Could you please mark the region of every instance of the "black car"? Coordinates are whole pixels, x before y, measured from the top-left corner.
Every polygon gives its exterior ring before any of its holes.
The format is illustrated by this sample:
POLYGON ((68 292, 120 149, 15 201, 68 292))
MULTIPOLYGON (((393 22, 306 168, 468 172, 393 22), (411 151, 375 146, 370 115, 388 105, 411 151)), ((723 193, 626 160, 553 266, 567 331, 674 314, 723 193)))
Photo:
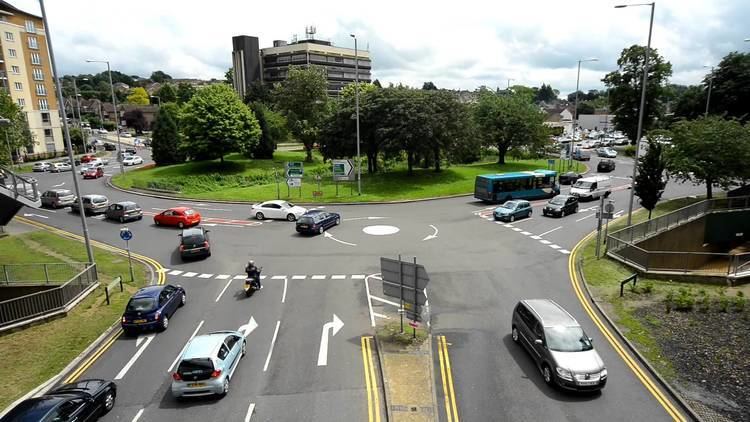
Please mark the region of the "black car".
POLYGON ((599 161, 597 165, 597 172, 610 172, 615 170, 616 164, 614 160, 610 159, 604 159, 599 161))
POLYGON ((114 382, 98 379, 89 379, 63 385, 42 396, 25 400, 0 419, 0 422, 49 421, 71 422, 76 421, 93 421, 112 410, 115 403, 117 390, 114 382))
POLYGON ((109 143, 105 143, 104 145, 104 149, 107 151, 114 151, 117 149, 115 144, 109 143))
POLYGON ((570 195, 557 195, 546 204, 542 211, 544 216, 562 217, 577 212, 579 207, 578 198, 570 195))
POLYGON ((182 259, 202 257, 211 257, 211 252, 208 232, 209 233, 211 231, 199 226, 183 229, 181 234, 177 235, 180 237, 179 251, 182 259))
POLYGON ((296 223, 296 232, 303 233, 314 234, 316 233, 321 234, 329 228, 341 224, 341 214, 319 210, 311 210, 301 216, 296 223))
POLYGON ((582 175, 578 173, 574 172, 568 172, 561 174, 558 179, 560 184, 563 185, 571 185, 575 183, 576 181, 582 177, 582 175))

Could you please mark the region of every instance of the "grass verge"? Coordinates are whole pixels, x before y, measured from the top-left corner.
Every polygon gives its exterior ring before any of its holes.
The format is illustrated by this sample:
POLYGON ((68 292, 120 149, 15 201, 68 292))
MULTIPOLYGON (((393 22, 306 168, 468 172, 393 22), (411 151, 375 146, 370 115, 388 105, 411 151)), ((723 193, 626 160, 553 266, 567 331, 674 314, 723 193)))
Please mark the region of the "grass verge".
POLYGON ((403 326, 405 331, 401 332, 400 323, 396 322, 387 322, 387 323, 376 328, 376 335, 381 342, 398 346, 414 346, 423 344, 426 341, 428 334, 426 330, 422 325, 415 329, 407 325, 403 326))
MULTIPOLYGON (((5 387, 0 399, 0 409, 4 408, 27 392, 58 373, 104 331, 118 319, 131 293, 146 283, 150 276, 147 267, 134 261, 135 282, 129 282, 128 258, 95 248, 94 252, 100 281, 105 285, 118 275, 123 275, 125 293, 120 293, 118 288, 111 298, 111 304, 107 306, 104 296, 104 287, 100 286, 65 317, 2 336, 0 336, 0 353, 3 357, 3 364, 0 368, 0 375, 5 387)), ((0 238, 0 254, 3 258, 3 263, 64 262, 82 262, 86 260, 84 244, 42 231, 34 231, 27 233, 0 238)))

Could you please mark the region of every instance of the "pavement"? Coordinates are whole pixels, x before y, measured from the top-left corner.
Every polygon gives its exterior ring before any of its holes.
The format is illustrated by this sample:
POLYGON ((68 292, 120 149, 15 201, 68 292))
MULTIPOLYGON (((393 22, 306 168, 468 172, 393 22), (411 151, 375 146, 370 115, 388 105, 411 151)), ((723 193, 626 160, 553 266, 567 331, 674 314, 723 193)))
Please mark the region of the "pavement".
MULTIPOLYGON (((320 207, 342 213, 342 224, 329 230, 327 236, 299 236, 290 222, 251 220, 248 206, 145 197, 113 190, 100 179, 81 181, 82 193, 101 193, 113 201, 134 200, 148 213, 143 220, 126 224, 134 234, 129 248, 162 264, 167 283, 180 284, 187 289, 188 304, 171 319, 168 331, 134 338, 118 338, 82 376, 116 379, 119 397, 115 408, 103 421, 253 420, 384 420, 387 413, 377 350, 369 345, 376 322, 393 311, 394 304, 384 296, 378 278, 380 256, 415 258, 427 268, 431 281, 428 290, 431 311, 433 384, 438 406, 437 421, 482 420, 670 420, 669 402, 663 403, 642 380, 618 346, 607 337, 582 304, 571 283, 568 258, 576 243, 595 227, 594 203, 584 203, 578 213, 558 219, 541 216, 542 201, 533 201, 533 217, 509 224, 493 222, 490 207, 468 196, 420 203, 358 206, 332 205, 320 207), (547 388, 528 354, 513 343, 509 336, 511 310, 520 298, 549 297, 561 304, 581 322, 609 369, 609 382, 601 394, 587 395, 568 394, 547 388), (170 395, 170 369, 192 335, 247 325, 253 319, 258 325, 248 336, 248 355, 239 365, 226 398, 176 402, 170 395), (200 211, 211 231, 213 255, 204 261, 182 262, 177 251, 177 230, 154 226, 150 215, 175 205, 188 205, 200 211), (241 289, 243 265, 251 257, 263 267, 264 289, 247 299, 241 289), (330 328, 337 319, 344 323, 338 331, 330 328)), ((80 217, 65 210, 23 209, 19 216, 80 234, 80 217)), ((626 208, 632 161, 621 157, 613 174, 615 214, 622 214, 626 208)), ((123 248, 119 235, 120 224, 91 216, 87 220, 92 239, 123 248)), ((41 189, 72 186, 71 174, 37 174, 41 189)), ((698 187, 670 182, 664 198, 700 193, 698 187)), ((105 172, 112 174, 120 170, 111 164, 105 172)))

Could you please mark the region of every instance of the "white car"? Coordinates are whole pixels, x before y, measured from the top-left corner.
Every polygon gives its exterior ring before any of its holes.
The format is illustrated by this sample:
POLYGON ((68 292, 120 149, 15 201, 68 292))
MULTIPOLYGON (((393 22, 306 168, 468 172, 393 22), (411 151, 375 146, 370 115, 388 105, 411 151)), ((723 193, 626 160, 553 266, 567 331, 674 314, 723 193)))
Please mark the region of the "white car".
POLYGON ((268 219, 285 219, 289 221, 295 221, 300 217, 307 212, 307 209, 282 200, 273 200, 253 205, 250 212, 259 220, 268 219))
POLYGON ((63 162, 59 162, 61 163, 54 163, 50 169, 51 170, 48 171, 57 173, 67 171, 72 171, 72 167, 70 164, 63 162))
POLYGON ((122 164, 128 166, 136 165, 141 164, 143 163, 143 159, 139 156, 135 155, 131 156, 128 156, 123 159, 122 164))
POLYGON ((93 168, 102 167, 104 166, 103 162, 99 161, 93 161, 91 162, 82 164, 79 170, 79 172, 81 175, 85 173, 89 168, 93 168))
POLYGON ((127 132, 124 132, 119 134, 121 135, 119 136, 129 138, 133 136, 131 134, 127 132))
POLYGON ((32 170, 34 172, 45 172, 50 170, 52 166, 49 162, 38 162, 33 165, 32 170))

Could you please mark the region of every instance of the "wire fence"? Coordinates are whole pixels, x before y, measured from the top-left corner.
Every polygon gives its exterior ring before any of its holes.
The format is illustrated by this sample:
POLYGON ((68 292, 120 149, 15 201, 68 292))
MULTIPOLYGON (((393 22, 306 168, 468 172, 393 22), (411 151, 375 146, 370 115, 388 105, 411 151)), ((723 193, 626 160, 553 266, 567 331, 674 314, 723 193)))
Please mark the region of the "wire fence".
POLYGON ((0 285, 35 284, 41 283, 50 284, 57 284, 66 283, 87 267, 87 263, 75 262, 77 263, 51 263, 29 264, 0 264, 0 285))

